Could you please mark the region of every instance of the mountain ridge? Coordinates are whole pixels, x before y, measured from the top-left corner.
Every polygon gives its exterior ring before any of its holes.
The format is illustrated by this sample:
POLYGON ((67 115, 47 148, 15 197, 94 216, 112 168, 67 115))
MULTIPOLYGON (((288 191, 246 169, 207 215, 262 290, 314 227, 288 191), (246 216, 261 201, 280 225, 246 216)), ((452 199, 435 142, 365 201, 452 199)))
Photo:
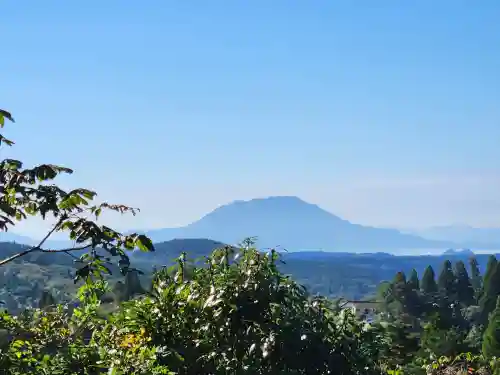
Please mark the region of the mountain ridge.
POLYGON ((465 242, 470 243, 474 243, 478 247, 484 246, 489 247, 500 244, 500 228, 490 227, 476 227, 464 224, 454 224, 450 225, 436 226, 418 230, 405 230, 404 232, 420 236, 421 237, 432 240, 438 240, 447 239, 451 241, 463 243, 465 242))
POLYGON ((235 201, 219 206, 196 221, 183 227, 158 229, 142 231, 155 242, 162 242, 177 238, 210 238, 224 243, 235 244, 247 237, 257 237, 259 247, 265 248, 272 247, 284 248, 291 251, 306 250, 349 251, 374 251, 403 248, 442 248, 459 247, 451 241, 428 240, 412 234, 405 234, 395 229, 371 227, 353 223, 331 213, 315 204, 309 203, 295 196, 272 196, 270 197, 235 201))
MULTIPOLYGON (((338 216, 313 203, 309 203, 295 196, 271 196, 244 200, 238 200, 224 204, 207 213, 188 225, 174 228, 164 228, 134 231, 146 234, 156 243, 179 239, 200 239, 207 238, 223 243, 234 245, 249 237, 257 237, 257 246, 261 248, 279 248, 294 251, 318 251, 377 252, 428 249, 432 250, 455 248, 500 249, 500 228, 498 241, 482 241, 476 236, 453 236, 451 231, 433 236, 431 232, 400 229, 375 227, 353 223, 338 216)), ((0 241, 16 242, 33 246, 38 241, 10 232, 0 232, 0 241)), ((54 248, 62 248, 71 246, 71 241, 47 241, 47 246, 54 248)), ((453 228, 454 226, 438 227, 439 230, 453 228)), ((491 233, 494 229, 484 229, 483 233, 491 233)), ((476 228, 461 226, 461 230, 476 228)))

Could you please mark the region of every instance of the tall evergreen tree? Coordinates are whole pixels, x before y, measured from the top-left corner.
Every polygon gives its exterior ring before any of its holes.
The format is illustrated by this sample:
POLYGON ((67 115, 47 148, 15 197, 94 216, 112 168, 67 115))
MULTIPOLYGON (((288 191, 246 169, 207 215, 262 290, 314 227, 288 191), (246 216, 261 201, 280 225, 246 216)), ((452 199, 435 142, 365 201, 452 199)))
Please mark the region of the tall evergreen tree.
POLYGON ((398 272, 395 276, 393 280, 388 286, 389 287, 385 289, 381 292, 385 295, 385 302, 388 308, 393 314, 397 315, 402 314, 405 308, 406 301, 407 287, 407 283, 406 276, 404 272, 398 272))
POLYGON ((454 272, 456 280, 456 288, 457 298, 463 305, 468 306, 472 305, 474 302, 474 291, 466 269, 465 265, 463 261, 460 260, 455 263, 454 272))
POLYGON ((48 308, 52 306, 56 305, 56 301, 52 294, 49 290, 43 290, 39 303, 39 308, 44 309, 44 308, 48 308))
POLYGON ((138 295, 146 293, 140 282, 138 270, 129 270, 126 274, 124 282, 118 281, 115 284, 112 291, 115 296, 117 301, 120 302, 129 300, 138 295))
POLYGON ((395 276, 393 281, 392 284, 392 293, 395 298, 400 301, 404 300, 406 294, 407 286, 407 281, 406 276, 404 272, 398 272, 395 276))
POLYGON ((126 273, 125 280, 125 284, 126 298, 129 299, 136 295, 141 294, 143 294, 145 291, 140 282, 138 270, 130 270, 126 273))
POLYGON ((419 289, 419 280, 417 271, 414 269, 412 269, 408 282, 408 286, 410 289, 411 290, 418 291, 419 289))
POLYGON ((487 264, 486 269, 483 280, 483 289, 481 294, 485 294, 483 293, 485 292, 490 279, 496 268, 498 262, 494 254, 489 256, 487 264))
POLYGON ((445 260, 443 264, 441 272, 438 278, 438 288, 439 292, 446 296, 450 300, 456 299, 456 278, 453 272, 451 263, 449 260, 445 260))
POLYGON ((420 284, 421 289, 423 293, 429 295, 433 294, 437 292, 437 286, 435 278, 435 273, 432 267, 428 266, 425 270, 422 278, 420 284))
POLYGON ((494 357, 500 357, 500 298, 497 298, 496 306, 489 320, 488 326, 484 333, 483 337, 482 352, 484 356, 488 359, 494 357))
POLYGON ((475 301, 478 302, 481 295, 483 285, 483 281, 479 270, 479 265, 476 258, 475 257, 471 257, 470 259, 469 257, 470 274, 471 278, 471 284, 474 291, 475 301))
POLYGON ((488 321, 489 314, 493 311, 496 305, 497 299, 500 294, 500 268, 497 262, 495 260, 495 265, 491 269, 488 277, 485 281, 483 289, 483 293, 480 301, 481 317, 482 322, 485 323, 488 321))
POLYGON ((128 298, 127 291, 125 285, 122 281, 117 281, 114 286, 113 285, 112 291, 115 296, 116 300, 116 302, 122 302, 127 300, 128 298))
POLYGON ((422 296, 419 292, 419 288, 420 284, 417 272, 415 269, 412 269, 410 276, 407 282, 406 289, 406 300, 405 309, 408 314, 415 318, 419 318, 423 312, 424 307, 423 302, 422 296))

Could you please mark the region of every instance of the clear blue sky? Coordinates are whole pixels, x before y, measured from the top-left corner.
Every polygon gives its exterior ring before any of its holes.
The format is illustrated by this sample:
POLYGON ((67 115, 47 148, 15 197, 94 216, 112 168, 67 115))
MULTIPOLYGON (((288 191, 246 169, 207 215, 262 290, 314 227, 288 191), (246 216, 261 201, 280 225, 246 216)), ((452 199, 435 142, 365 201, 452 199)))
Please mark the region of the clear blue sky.
MULTIPOLYGON (((357 223, 411 227, 461 222, 483 226, 500 225, 500 1, 298 1, 290 0, 214 1, 21 1, 7 0, 1 3, 0 106, 13 111, 18 123, 6 132, 19 143, 13 151, 1 154, 19 156, 29 163, 54 162, 73 167, 77 172, 63 183, 93 187, 105 199, 142 207, 143 213, 136 219, 115 219, 119 227, 162 227, 186 224, 227 201, 270 195, 297 195, 357 223)), ((36 226, 22 228, 27 233, 38 230, 36 226)))

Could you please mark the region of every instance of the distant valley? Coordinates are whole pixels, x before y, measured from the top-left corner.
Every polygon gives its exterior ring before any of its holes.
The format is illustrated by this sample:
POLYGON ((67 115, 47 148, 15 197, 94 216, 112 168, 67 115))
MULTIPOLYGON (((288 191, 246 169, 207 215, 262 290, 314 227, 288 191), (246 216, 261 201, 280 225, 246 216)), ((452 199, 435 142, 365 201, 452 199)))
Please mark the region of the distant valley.
MULTIPOLYGON (((466 261, 472 255, 468 252, 452 252, 439 256, 396 256, 384 253, 361 254, 344 252, 331 252, 309 251, 285 253, 281 255, 284 263, 279 262, 278 267, 286 274, 291 276, 301 284, 305 286, 314 294, 318 293, 330 297, 343 297, 349 299, 361 299, 375 296, 379 283, 392 279, 395 273, 401 271, 409 273, 414 267, 421 276, 425 268, 430 264, 438 273, 445 259, 466 261)), ((77 286, 72 281, 79 264, 74 263, 74 258, 64 253, 32 253, 0 268, 0 299, 13 311, 20 311, 27 306, 36 306, 44 290, 50 290, 58 300, 67 301, 73 298, 77 286)), ((135 252, 131 257, 132 266, 145 273, 141 277, 141 284, 147 289, 151 282, 152 270, 175 264, 175 259, 183 252, 187 252, 188 260, 201 261, 215 249, 222 247, 223 243, 207 239, 179 239, 155 244, 156 251, 152 253, 135 252)), ((0 242, 0 252, 4 258, 26 249, 23 245, 0 242)), ((108 279, 112 288, 123 279, 116 266, 109 265, 113 273, 108 279)), ((476 257, 483 273, 489 255, 479 254, 476 257)))

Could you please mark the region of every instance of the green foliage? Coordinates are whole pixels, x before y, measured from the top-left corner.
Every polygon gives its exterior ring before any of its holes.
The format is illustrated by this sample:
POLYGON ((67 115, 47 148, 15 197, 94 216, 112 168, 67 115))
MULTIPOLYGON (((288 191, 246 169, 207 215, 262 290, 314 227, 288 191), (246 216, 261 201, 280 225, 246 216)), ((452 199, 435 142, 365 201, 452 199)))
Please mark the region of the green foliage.
POLYGON ((104 372, 112 374, 168 374, 167 368, 155 365, 155 350, 143 345, 147 342, 141 336, 126 347, 116 340, 125 339, 127 334, 110 330, 113 328, 110 322, 101 319, 96 315, 99 304, 99 298, 108 288, 102 281, 83 285, 79 292, 79 306, 71 309, 61 305, 51 311, 37 310, 29 310, 20 316, 12 316, 4 312, 0 317, 0 328, 7 332, 8 341, 0 354, 0 366, 11 374, 96 374, 104 372))
MULTIPOLYGON (((434 358, 455 358, 465 352, 480 354, 483 343, 483 330, 477 317, 483 313, 482 306, 475 306, 474 291, 464 264, 460 259, 453 264, 449 260, 444 262, 443 269, 439 278, 439 290, 437 290, 432 267, 428 266, 420 283, 421 289, 416 288, 418 277, 413 271, 410 280, 405 282, 406 278, 402 272, 397 273, 392 282, 380 284, 378 296, 384 300, 382 319, 386 319, 386 336, 390 343, 388 351, 384 356, 384 365, 395 373, 419 373, 418 367, 434 358)), ((498 283, 494 271, 490 278, 491 287, 488 291, 480 291, 483 296, 495 295, 496 291, 492 283, 498 283)))
POLYGON ((424 353, 425 353, 424 357, 456 356, 457 355, 468 350, 469 348, 466 342, 467 336, 467 332, 456 326, 454 326, 447 328, 440 327, 440 323, 436 322, 429 322, 425 327, 422 335, 420 344, 424 353))
POLYGON ((389 368, 394 368, 407 365, 413 361, 415 353, 419 350, 419 343, 418 328, 410 324, 405 323, 400 320, 394 320, 396 321, 385 323, 385 331, 386 339, 389 343, 388 347, 384 355, 384 363, 389 368))
POLYGON ((482 348, 482 352, 484 356, 488 358, 495 357, 500 357, 500 297, 498 297, 495 309, 491 315, 489 321, 487 328, 484 334, 482 348))
POLYGON ((423 362, 422 366, 425 370, 425 373, 429 375, 453 375, 451 374, 463 375, 467 374, 474 375, 492 375, 497 367, 496 361, 490 361, 484 358, 483 356, 474 354, 469 352, 465 352, 455 356, 444 356, 428 361, 423 362))
POLYGON ((376 374, 379 360, 385 347, 383 330, 378 326, 368 326, 358 320, 351 310, 342 310, 325 298, 311 298, 305 290, 277 270, 278 254, 273 251, 263 254, 254 249, 242 249, 236 255, 228 248, 214 252, 207 260, 207 268, 193 267, 190 277, 185 275, 186 260, 181 258, 175 275, 160 270, 154 280, 152 294, 125 302, 119 311, 103 319, 97 314, 102 298, 109 290, 104 281, 87 282, 78 292, 79 305, 72 308, 60 306, 50 311, 32 310, 17 318, 5 313, 0 317, 0 328, 8 331, 8 344, 0 355, 2 366, 15 374, 96 374, 103 370, 118 374, 166 374, 172 372, 178 374, 231 374, 242 373, 269 374, 376 374))

